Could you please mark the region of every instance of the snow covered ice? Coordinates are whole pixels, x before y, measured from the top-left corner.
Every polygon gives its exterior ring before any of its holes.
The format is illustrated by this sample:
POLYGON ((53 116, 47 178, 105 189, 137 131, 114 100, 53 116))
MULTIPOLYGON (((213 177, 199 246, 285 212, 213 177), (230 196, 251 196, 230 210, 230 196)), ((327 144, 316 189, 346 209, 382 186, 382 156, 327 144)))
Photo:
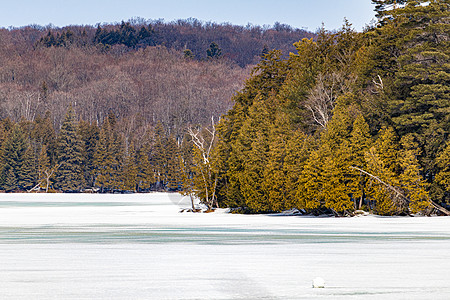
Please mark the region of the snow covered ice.
POLYGON ((295 216, 178 213, 181 207, 189 207, 189 200, 177 194, 154 193, 125 195, 71 194, 0 194, 0 299, 446 299, 450 298, 450 218, 403 217, 387 218, 368 216, 349 218, 319 218, 295 216), (311 280, 319 276, 326 280, 326 289, 312 289, 311 280))

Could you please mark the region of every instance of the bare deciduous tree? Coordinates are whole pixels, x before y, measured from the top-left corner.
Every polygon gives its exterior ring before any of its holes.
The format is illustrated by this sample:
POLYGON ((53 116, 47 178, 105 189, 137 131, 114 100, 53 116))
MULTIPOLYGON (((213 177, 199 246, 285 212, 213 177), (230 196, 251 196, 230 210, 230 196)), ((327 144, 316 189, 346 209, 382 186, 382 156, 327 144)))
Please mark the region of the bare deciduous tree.
POLYGON ((195 171, 198 178, 194 182, 194 187, 195 185, 197 195, 201 198, 203 203, 210 209, 218 206, 216 194, 216 190, 218 179, 218 175, 213 166, 211 159, 211 152, 216 139, 216 133, 214 121, 214 116, 211 119, 211 129, 205 128, 203 132, 199 127, 195 130, 189 127, 188 131, 196 150, 194 158, 195 171), (205 133, 209 136, 205 137, 205 133))

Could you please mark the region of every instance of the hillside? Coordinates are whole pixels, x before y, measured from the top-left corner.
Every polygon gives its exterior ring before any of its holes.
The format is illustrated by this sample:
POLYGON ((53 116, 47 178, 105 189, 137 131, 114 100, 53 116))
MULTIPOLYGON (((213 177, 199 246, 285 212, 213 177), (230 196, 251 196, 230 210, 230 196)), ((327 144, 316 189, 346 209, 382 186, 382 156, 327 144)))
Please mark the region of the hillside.
POLYGON ((288 52, 294 41, 313 34, 281 24, 264 28, 256 26, 243 27, 226 24, 203 23, 193 19, 171 23, 134 21, 94 26, 72 26, 60 28, 33 26, 0 30, 0 190, 14 191, 35 189, 73 191, 94 187, 104 191, 182 190, 183 176, 192 177, 192 170, 180 170, 180 160, 186 164, 192 159, 191 145, 187 136, 188 128, 211 124, 211 119, 217 121, 233 106, 233 97, 242 87, 252 68, 252 63, 258 62, 269 47, 279 47, 288 52))

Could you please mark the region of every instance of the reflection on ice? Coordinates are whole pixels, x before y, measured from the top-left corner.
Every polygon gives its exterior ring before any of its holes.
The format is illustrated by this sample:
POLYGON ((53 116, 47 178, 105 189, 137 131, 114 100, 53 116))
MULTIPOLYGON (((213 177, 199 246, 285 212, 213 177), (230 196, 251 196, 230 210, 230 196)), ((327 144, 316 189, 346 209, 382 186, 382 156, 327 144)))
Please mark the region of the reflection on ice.
POLYGON ((2 194, 0 202, 0 294, 2 299, 278 299, 440 299, 448 298, 450 229, 448 218, 383 218, 370 216, 350 218, 279 217, 263 215, 199 214, 179 213, 180 207, 189 207, 189 201, 176 194, 155 193, 134 195, 20 194, 2 194), (311 289, 311 279, 317 277, 327 278, 325 289, 311 289))

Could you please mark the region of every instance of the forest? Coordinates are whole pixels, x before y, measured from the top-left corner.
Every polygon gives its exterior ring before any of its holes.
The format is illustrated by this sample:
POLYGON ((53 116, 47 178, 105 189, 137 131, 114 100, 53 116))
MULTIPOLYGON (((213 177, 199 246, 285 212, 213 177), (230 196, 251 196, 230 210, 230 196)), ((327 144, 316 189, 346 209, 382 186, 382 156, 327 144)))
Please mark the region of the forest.
POLYGON ((351 215, 360 210, 369 211, 379 215, 442 214, 449 215, 448 207, 450 199, 450 44, 450 4, 446 1, 394 1, 374 0, 378 23, 360 33, 354 31, 347 21, 337 33, 321 29, 315 39, 304 39, 294 44, 297 50, 285 59, 278 50, 270 52, 257 66, 243 88, 234 98, 235 105, 217 124, 214 131, 205 132, 202 137, 215 141, 212 150, 195 140, 195 144, 202 157, 204 170, 194 184, 194 192, 212 206, 218 205, 249 213, 278 212, 295 208, 304 213, 320 214, 327 213, 338 216, 351 215))
POLYGON ((347 21, 339 31, 328 31, 323 28, 314 34, 277 23, 272 27, 219 25, 190 20, 168 23, 137 20, 94 27, 43 28, 36 26, 0 31, 0 189, 4 191, 87 192, 144 192, 154 190, 176 191, 200 198, 209 208, 228 207, 236 212, 251 213, 278 212, 294 208, 304 213, 319 214, 352 215, 361 210, 381 215, 449 214, 450 196, 450 122, 449 3, 443 0, 425 1, 399 1, 373 0, 379 22, 357 33, 347 21))
POLYGON ((232 96, 241 89, 253 66, 270 47, 281 47, 287 52, 295 41, 315 34, 277 23, 273 26, 236 26, 228 24, 204 23, 195 19, 183 20, 169 23, 134 19, 127 22, 89 26, 70 26, 63 28, 45 27, 33 25, 20 28, 0 29, 0 136, 1 150, 0 189, 8 192, 37 190, 73 192, 77 191, 126 192, 157 190, 181 191, 181 175, 173 175, 179 168, 179 151, 188 144, 188 128, 209 124, 212 117, 217 120, 233 106, 232 96))

